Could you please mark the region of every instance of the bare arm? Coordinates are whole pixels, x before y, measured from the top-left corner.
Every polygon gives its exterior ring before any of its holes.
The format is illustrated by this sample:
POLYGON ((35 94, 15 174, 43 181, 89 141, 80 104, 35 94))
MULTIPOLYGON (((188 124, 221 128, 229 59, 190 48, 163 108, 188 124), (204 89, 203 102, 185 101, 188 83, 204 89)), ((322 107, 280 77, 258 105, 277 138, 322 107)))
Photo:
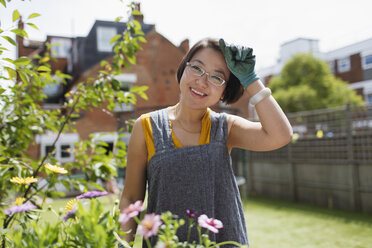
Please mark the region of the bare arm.
MULTIPOLYGON (((125 184, 119 206, 121 212, 128 206, 138 200, 144 200, 145 193, 146 187, 146 174, 147 154, 147 150, 144 136, 140 119, 137 119, 134 125, 132 133, 130 139, 128 149, 127 164, 126 171, 125 184)), ((131 230, 131 234, 124 236, 124 239, 129 242, 134 240, 134 234, 136 233, 137 223, 131 218, 126 224, 122 225, 122 230, 127 231, 131 230)))
MULTIPOLYGON (((267 151, 277 149, 289 143, 292 137, 292 128, 287 118, 280 107, 272 96, 271 96, 264 99, 255 105, 256 110, 259 117, 260 122, 252 122, 240 117, 229 114, 227 119, 229 128, 229 135, 227 144, 229 151, 234 147, 255 151, 267 151)), ((257 80, 245 89, 245 94, 252 96, 265 87, 259 80, 257 80)))

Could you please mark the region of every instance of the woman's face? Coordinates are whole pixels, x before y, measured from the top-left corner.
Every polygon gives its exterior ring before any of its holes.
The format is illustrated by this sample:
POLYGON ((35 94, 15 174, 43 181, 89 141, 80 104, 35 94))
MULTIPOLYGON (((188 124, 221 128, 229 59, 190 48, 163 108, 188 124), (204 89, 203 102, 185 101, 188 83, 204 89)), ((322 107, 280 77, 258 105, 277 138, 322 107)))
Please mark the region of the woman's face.
MULTIPOLYGON (((181 101, 185 102, 190 107, 196 109, 201 109, 215 105, 220 99, 226 87, 226 83, 221 86, 217 86, 207 81, 209 77, 205 74, 201 76, 196 75, 190 70, 190 66, 186 66, 180 80, 181 101)), ((217 76, 227 81, 229 80, 230 73, 222 53, 211 48, 202 48, 193 56, 189 62, 193 65, 198 67, 212 76, 217 76)))

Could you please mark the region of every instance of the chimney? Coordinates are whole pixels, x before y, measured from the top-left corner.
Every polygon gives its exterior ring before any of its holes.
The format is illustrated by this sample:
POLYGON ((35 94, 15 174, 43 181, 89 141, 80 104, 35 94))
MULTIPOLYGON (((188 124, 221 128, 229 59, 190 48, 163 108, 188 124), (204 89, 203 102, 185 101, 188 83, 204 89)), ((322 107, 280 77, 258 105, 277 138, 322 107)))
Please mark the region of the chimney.
POLYGON ((190 40, 186 39, 181 42, 179 47, 178 47, 182 52, 186 54, 189 50, 189 41, 190 40))
MULTIPOLYGON (((132 20, 134 19, 135 20, 141 23, 143 23, 143 21, 144 17, 142 13, 139 15, 131 15, 129 19, 132 20)), ((137 10, 137 11, 141 11, 140 8, 140 3, 134 3, 136 4, 132 7, 132 11, 137 10)))
MULTIPOLYGON (((25 56, 27 54, 24 54, 24 38, 21 36, 16 35, 16 42, 18 46, 17 49, 17 53, 18 51, 17 57, 25 56)), ((19 29, 23 30, 24 28, 24 24, 22 20, 22 17, 20 17, 18 24, 18 29, 19 29)))

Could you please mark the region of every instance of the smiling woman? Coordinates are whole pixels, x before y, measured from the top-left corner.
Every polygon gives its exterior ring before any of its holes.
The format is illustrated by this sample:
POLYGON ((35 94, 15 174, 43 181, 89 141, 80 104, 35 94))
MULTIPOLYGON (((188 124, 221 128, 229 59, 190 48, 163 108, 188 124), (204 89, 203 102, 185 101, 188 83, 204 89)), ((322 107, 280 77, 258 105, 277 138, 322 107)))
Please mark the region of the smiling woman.
MULTIPOLYGON (((208 232, 210 240, 215 242, 234 241, 244 245, 248 244, 245 220, 239 192, 232 169, 230 154, 232 148, 237 147, 250 150, 273 150, 286 144, 291 140, 292 130, 290 124, 281 109, 265 88, 254 71, 255 58, 250 48, 227 46, 223 40, 204 39, 194 45, 180 63, 177 73, 177 77, 181 93, 180 100, 175 106, 142 115, 135 123, 129 144, 126 179, 120 205, 121 211, 137 200, 143 200, 148 183, 148 205, 147 212, 158 214, 169 211, 183 219, 187 219, 187 210, 193 210, 198 215, 204 214, 214 220, 221 220, 224 227, 218 233, 208 232), (256 107, 261 123, 253 123, 237 116, 214 112, 209 108, 221 101, 229 104, 238 100, 244 93, 256 98, 256 107)), ((177 235, 180 241, 186 241, 188 232, 186 225, 178 229, 177 235)), ((122 225, 123 230, 136 230, 136 223, 132 220, 122 225)), ((191 241, 199 241, 199 234, 194 230, 190 235, 191 241)), ((133 233, 124 237, 129 241, 133 239, 133 233)), ((156 237, 151 237, 151 245, 156 244, 156 237)))

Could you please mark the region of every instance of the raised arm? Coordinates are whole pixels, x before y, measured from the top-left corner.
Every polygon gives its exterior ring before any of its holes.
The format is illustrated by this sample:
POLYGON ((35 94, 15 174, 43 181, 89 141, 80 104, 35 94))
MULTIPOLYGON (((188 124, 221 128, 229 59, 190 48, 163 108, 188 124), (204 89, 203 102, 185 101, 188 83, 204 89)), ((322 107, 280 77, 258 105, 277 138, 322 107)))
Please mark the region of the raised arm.
MULTIPOLYGON (((126 173, 124 189, 121 198, 119 206, 121 212, 128 206, 138 200, 144 200, 146 188, 146 174, 147 154, 147 150, 144 136, 140 119, 137 119, 134 125, 132 133, 130 139, 128 148, 127 161, 126 173)), ((134 234, 136 233, 137 223, 132 219, 122 226, 122 230, 125 231, 132 230, 129 235, 124 236, 124 239, 129 242, 134 240, 134 234)))
MULTIPOLYGON (((267 96, 257 103, 255 107, 259 118, 259 122, 252 122, 240 117, 232 115, 228 115, 229 136, 227 144, 229 151, 234 147, 255 151, 267 151, 277 149, 289 143, 292 137, 292 128, 287 118, 280 107, 272 96, 267 96)), ((246 86, 245 93, 252 97, 265 88, 259 79, 254 82, 247 87, 246 86)))
POLYGON ((232 44, 227 45, 223 39, 220 39, 220 46, 229 70, 239 79, 245 90, 245 94, 248 94, 254 102, 260 123, 251 122, 237 116, 228 115, 229 135, 227 144, 229 151, 234 147, 257 151, 265 151, 277 149, 285 145, 291 140, 292 134, 292 128, 288 120, 280 107, 271 95, 271 91, 263 85, 255 71, 255 55, 253 55, 253 49, 248 47, 236 46, 232 44))

